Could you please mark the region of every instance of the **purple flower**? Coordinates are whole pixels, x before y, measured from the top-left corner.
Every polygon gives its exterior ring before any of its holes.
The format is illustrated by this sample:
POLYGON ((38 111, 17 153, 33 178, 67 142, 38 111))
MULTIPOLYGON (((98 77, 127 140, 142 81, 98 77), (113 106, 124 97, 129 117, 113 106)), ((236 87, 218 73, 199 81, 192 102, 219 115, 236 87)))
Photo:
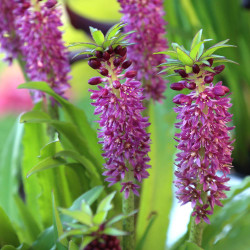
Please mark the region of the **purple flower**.
MULTIPOLYGON (((69 76, 70 68, 67 55, 67 52, 62 39, 62 32, 58 29, 62 24, 60 19, 61 15, 61 11, 57 8, 55 6, 56 1, 50 0, 44 3, 37 4, 36 8, 30 8, 26 10, 24 15, 20 16, 18 22, 18 34, 22 43, 22 50, 23 58, 26 63, 26 69, 28 77, 33 81, 46 81, 57 94, 64 96, 64 93, 70 86, 68 82, 70 77, 69 76)), ((44 95, 41 91, 33 91, 33 100, 36 102, 40 100, 44 95)))
POLYGON ((163 94, 166 88, 166 81, 161 76, 157 74, 162 68, 161 67, 157 68, 156 66, 164 62, 165 56, 163 55, 155 55, 154 53, 168 48, 166 39, 164 36, 166 35, 165 28, 166 23, 162 17, 166 14, 163 10, 163 0, 145 0, 141 1, 133 0, 119 0, 122 9, 121 11, 124 15, 122 19, 125 23, 129 24, 124 28, 125 32, 136 31, 128 36, 129 43, 135 43, 128 47, 128 56, 134 63, 133 69, 137 71, 137 79, 143 82, 144 86, 144 94, 146 98, 159 101, 164 98, 163 94))
POLYGON ((18 37, 16 34, 16 16, 14 12, 17 7, 18 7, 18 3, 16 1, 12 0, 1 0, 0 3, 0 14, 1 18, 0 27, 0 39, 1 51, 2 51, 6 54, 5 61, 7 61, 10 65, 12 62, 13 58, 16 58, 18 54, 20 46, 20 42, 18 37))
POLYGON ((99 123, 100 127, 98 135, 100 142, 103 146, 103 155, 106 159, 105 168, 106 170, 103 175, 108 176, 106 179, 112 185, 120 181, 122 186, 121 192, 125 190, 125 197, 127 198, 130 191, 137 195, 139 194, 137 190, 139 187, 136 183, 149 176, 147 170, 151 166, 147 164, 149 160, 148 153, 150 150, 150 138, 146 130, 149 125, 148 119, 143 117, 141 113, 144 109, 142 102, 144 98, 142 92, 141 83, 133 79, 131 71, 124 72, 122 65, 126 64, 126 55, 124 48, 118 48, 114 50, 110 48, 109 56, 101 57, 90 60, 89 65, 95 68, 101 73, 104 69, 108 70, 107 76, 101 80, 93 77, 89 84, 93 82, 105 85, 103 86, 98 85, 98 90, 90 90, 92 93, 91 97, 95 102, 91 104, 95 107, 95 115, 100 115, 99 123))
MULTIPOLYGON (((176 134, 176 139, 178 143, 177 149, 179 149, 176 160, 177 169, 175 173, 177 179, 174 183, 178 189, 176 194, 181 203, 184 204, 191 202, 194 209, 193 216, 196 216, 195 221, 197 225, 202 219, 209 224, 209 221, 206 215, 211 215, 215 204, 222 206, 221 200, 226 197, 224 192, 230 190, 226 184, 230 179, 226 176, 229 174, 232 162, 231 154, 233 149, 229 134, 233 127, 228 127, 227 123, 231 122, 232 115, 227 111, 231 106, 229 97, 224 95, 230 90, 220 82, 214 85, 211 81, 207 87, 208 75, 213 77, 214 73, 201 71, 199 77, 199 81, 196 82, 197 86, 194 91, 186 95, 182 94, 177 95, 173 101, 178 105, 174 109, 180 122, 176 123, 176 128, 180 129, 180 132, 176 134), (210 206, 211 210, 207 210, 210 206)), ((194 74, 192 73, 185 77, 187 82, 191 82, 195 81, 194 74)))

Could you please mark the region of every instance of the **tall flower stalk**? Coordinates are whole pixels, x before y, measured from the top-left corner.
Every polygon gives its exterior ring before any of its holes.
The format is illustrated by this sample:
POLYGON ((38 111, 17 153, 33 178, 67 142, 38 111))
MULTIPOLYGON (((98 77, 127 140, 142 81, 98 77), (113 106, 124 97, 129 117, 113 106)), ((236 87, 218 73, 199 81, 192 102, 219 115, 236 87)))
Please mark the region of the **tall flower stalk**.
MULTIPOLYGON (((149 160, 148 153, 150 149, 150 137, 146 130, 149 125, 148 119, 143 117, 141 113, 144 109, 142 102, 144 98, 142 92, 143 90, 139 81, 133 80, 137 73, 135 70, 128 70, 132 62, 127 59, 127 46, 130 44, 125 40, 126 34, 121 33, 120 29, 126 25, 120 23, 112 27, 107 33, 105 37, 102 32, 91 27, 92 36, 96 44, 74 44, 89 48, 82 53, 91 55, 88 62, 89 66, 98 71, 102 76, 93 77, 87 82, 91 85, 98 85, 98 89, 89 91, 92 93, 91 98, 95 107, 95 114, 100 116, 99 123, 100 127, 98 135, 100 142, 103 146, 103 156, 106 160, 105 167, 106 171, 102 174, 107 176, 106 181, 108 181, 110 186, 118 182, 121 184, 121 192, 124 192, 123 210, 126 215, 134 210, 134 195, 139 195, 139 183, 145 178, 149 176, 147 170, 150 166, 148 164, 149 160)), ((124 240, 124 249, 134 249, 134 217, 132 216, 124 221, 124 231, 131 233, 124 240)))
POLYGON ((147 0, 118 0, 121 6, 121 11, 124 15, 122 20, 129 25, 124 27, 125 32, 136 31, 135 33, 131 33, 127 38, 132 45, 128 47, 128 56, 133 62, 133 69, 137 71, 136 79, 143 82, 144 94, 147 100, 151 99, 158 101, 162 100, 165 96, 163 94, 166 88, 166 81, 157 73, 162 69, 155 67, 164 62, 166 56, 162 54, 155 55, 154 52, 165 50, 168 48, 165 36, 166 34, 165 27, 166 23, 163 17, 165 13, 163 10, 163 0, 153 0, 155 1, 147 0))
POLYGON ((232 166, 232 161, 231 154, 233 149, 230 137, 230 131, 234 128, 227 125, 231 121, 232 115, 227 111, 231 107, 229 95, 229 88, 222 85, 222 82, 214 83, 214 76, 222 72, 225 66, 224 65, 214 66, 215 62, 232 62, 224 57, 212 54, 218 49, 232 46, 226 44, 228 40, 218 43, 204 51, 204 43, 210 40, 201 41, 202 30, 195 35, 192 43, 190 52, 177 44, 172 45, 173 51, 161 52, 170 56, 174 59, 169 59, 167 63, 160 66, 168 66, 168 68, 162 71, 169 72, 173 71, 182 77, 181 81, 171 84, 170 88, 177 91, 185 89, 192 90, 187 94, 179 94, 173 98, 173 102, 177 105, 174 109, 180 121, 175 126, 181 131, 175 135, 178 143, 177 148, 180 151, 177 153, 176 164, 177 168, 175 174, 177 178, 175 182, 177 189, 176 195, 182 205, 190 202, 192 206, 193 210, 192 216, 195 218, 191 229, 190 240, 201 246, 203 222, 209 223, 208 215, 212 214, 215 205, 222 206, 221 200, 227 197, 225 193, 230 188, 226 185, 229 180, 228 175, 232 166))

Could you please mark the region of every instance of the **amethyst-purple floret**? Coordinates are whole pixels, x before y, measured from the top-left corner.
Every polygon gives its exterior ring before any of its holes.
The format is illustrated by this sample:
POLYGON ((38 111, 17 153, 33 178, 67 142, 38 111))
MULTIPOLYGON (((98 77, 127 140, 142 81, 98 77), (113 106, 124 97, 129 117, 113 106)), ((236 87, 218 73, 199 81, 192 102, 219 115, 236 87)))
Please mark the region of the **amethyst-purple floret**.
POLYGON ((163 17, 165 13, 163 10, 163 0, 140 0, 142 1, 134 0, 118 0, 121 6, 121 13, 124 14, 122 20, 129 25, 124 27, 125 32, 136 31, 127 37, 130 43, 135 43, 128 47, 128 57, 134 62, 133 67, 137 72, 137 77, 136 79, 143 82, 144 94, 147 99, 153 98, 151 99, 158 101, 164 99, 164 92, 166 88, 166 81, 158 74, 162 67, 155 67, 165 61, 165 55, 156 55, 155 52, 166 50, 168 48, 167 44, 165 27, 166 23, 163 17))

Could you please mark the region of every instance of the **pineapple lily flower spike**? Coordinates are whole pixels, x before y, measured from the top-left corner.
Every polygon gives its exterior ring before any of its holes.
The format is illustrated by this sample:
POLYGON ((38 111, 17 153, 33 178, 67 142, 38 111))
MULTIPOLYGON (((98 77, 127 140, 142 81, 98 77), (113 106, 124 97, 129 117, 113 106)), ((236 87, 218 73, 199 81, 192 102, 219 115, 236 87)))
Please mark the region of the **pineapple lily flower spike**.
POLYGON ((148 153, 150 149, 150 138, 145 128, 149 126, 148 119, 143 117, 141 113, 144 109, 142 102, 144 98, 142 93, 141 82, 134 80, 137 72, 134 70, 128 70, 132 63, 127 57, 127 46, 131 44, 126 40, 126 36, 134 31, 123 34, 120 29, 126 25, 123 23, 118 23, 109 30, 105 36, 99 29, 90 28, 93 39, 96 43, 73 44, 83 46, 84 50, 79 54, 86 54, 90 56, 88 62, 89 66, 98 71, 101 76, 97 76, 88 80, 89 85, 99 85, 97 90, 90 90, 92 93, 91 97, 95 102, 91 105, 95 106, 95 114, 100 116, 99 123, 100 127, 98 135, 100 142, 103 146, 103 157, 106 158, 105 169, 107 170, 102 174, 107 176, 106 181, 110 182, 109 186, 119 182, 121 183, 121 193, 123 190, 126 200, 131 192, 139 196, 138 188, 141 181, 149 176, 147 170, 150 166, 147 164, 149 160, 148 153))
POLYGON ((160 65, 168 67, 161 72, 171 73, 182 76, 182 80, 171 84, 170 88, 177 91, 181 91, 185 88, 191 91, 187 94, 179 94, 173 98, 173 102, 177 105, 174 109, 180 121, 175 124, 176 128, 180 129, 180 132, 176 133, 177 149, 180 151, 177 153, 176 164, 177 168, 175 172, 176 179, 174 183, 178 189, 176 193, 177 197, 182 205, 191 202, 195 224, 200 224, 203 220, 207 223, 210 223, 208 216, 212 214, 215 205, 222 206, 221 200, 226 197, 225 192, 230 189, 226 184, 230 179, 226 176, 229 174, 232 162, 231 154, 233 149, 229 134, 233 127, 228 127, 227 123, 231 122, 232 115, 227 111, 231 107, 229 95, 229 88, 222 85, 222 82, 214 83, 214 76, 223 71, 225 65, 213 66, 215 63, 226 62, 233 62, 222 56, 212 54, 219 49, 234 46, 226 44, 228 40, 223 41, 218 43, 204 51, 204 43, 211 40, 201 40, 202 30, 200 30, 193 39, 190 52, 186 50, 182 47, 175 43, 172 44, 173 51, 159 52, 170 56, 166 63, 160 65))

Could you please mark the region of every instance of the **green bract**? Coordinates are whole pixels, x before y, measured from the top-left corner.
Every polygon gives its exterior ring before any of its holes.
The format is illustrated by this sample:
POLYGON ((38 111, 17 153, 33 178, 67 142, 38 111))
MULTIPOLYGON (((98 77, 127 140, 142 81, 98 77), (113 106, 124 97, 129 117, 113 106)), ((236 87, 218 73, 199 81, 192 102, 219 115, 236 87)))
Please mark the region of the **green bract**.
MULTIPOLYGON (((164 51, 155 53, 156 54, 164 54, 170 56, 166 60, 167 62, 159 65, 159 67, 166 66, 168 67, 164 69, 159 73, 166 72, 170 73, 178 70, 183 69, 188 73, 192 73, 192 66, 195 64, 199 65, 204 64, 209 67, 203 67, 204 70, 214 72, 210 67, 209 59, 213 59, 213 63, 220 62, 228 62, 237 63, 227 59, 223 56, 212 54, 217 50, 222 48, 231 47, 235 47, 237 46, 225 44, 229 41, 229 39, 222 41, 212 46, 206 50, 204 50, 204 43, 213 40, 209 39, 201 40, 202 34, 202 28, 195 36, 192 41, 190 51, 187 50, 182 46, 176 43, 172 43, 173 50, 164 51)), ((176 75, 175 73, 168 76, 172 76, 176 75)))
POLYGON ((114 197, 116 192, 113 192, 107 196, 100 202, 96 209, 96 213, 93 212, 88 201, 82 200, 81 206, 80 210, 71 210, 60 208, 61 213, 73 219, 73 222, 65 223, 67 227, 67 231, 66 231, 61 235, 60 239, 64 239, 65 237, 72 236, 78 236, 83 237, 83 240, 80 249, 82 249, 85 247, 96 238, 102 234, 116 236, 120 236, 127 235, 127 233, 112 227, 114 223, 124 219, 129 216, 133 215, 136 211, 130 214, 126 215, 121 214, 114 217, 108 220, 107 218, 108 212, 114 207, 111 203, 114 197))
POLYGON ((85 54, 94 56, 96 51, 100 51, 103 52, 109 49, 111 45, 113 49, 117 47, 118 45, 125 46, 131 45, 126 38, 129 34, 133 33, 136 31, 131 31, 126 33, 122 33, 122 28, 128 24, 126 24, 121 22, 121 23, 116 24, 109 29, 105 36, 104 35, 101 30, 91 27, 90 28, 91 35, 94 41, 94 43, 80 43, 82 42, 70 44, 68 47, 79 47, 80 52, 75 55, 74 57, 85 54))

